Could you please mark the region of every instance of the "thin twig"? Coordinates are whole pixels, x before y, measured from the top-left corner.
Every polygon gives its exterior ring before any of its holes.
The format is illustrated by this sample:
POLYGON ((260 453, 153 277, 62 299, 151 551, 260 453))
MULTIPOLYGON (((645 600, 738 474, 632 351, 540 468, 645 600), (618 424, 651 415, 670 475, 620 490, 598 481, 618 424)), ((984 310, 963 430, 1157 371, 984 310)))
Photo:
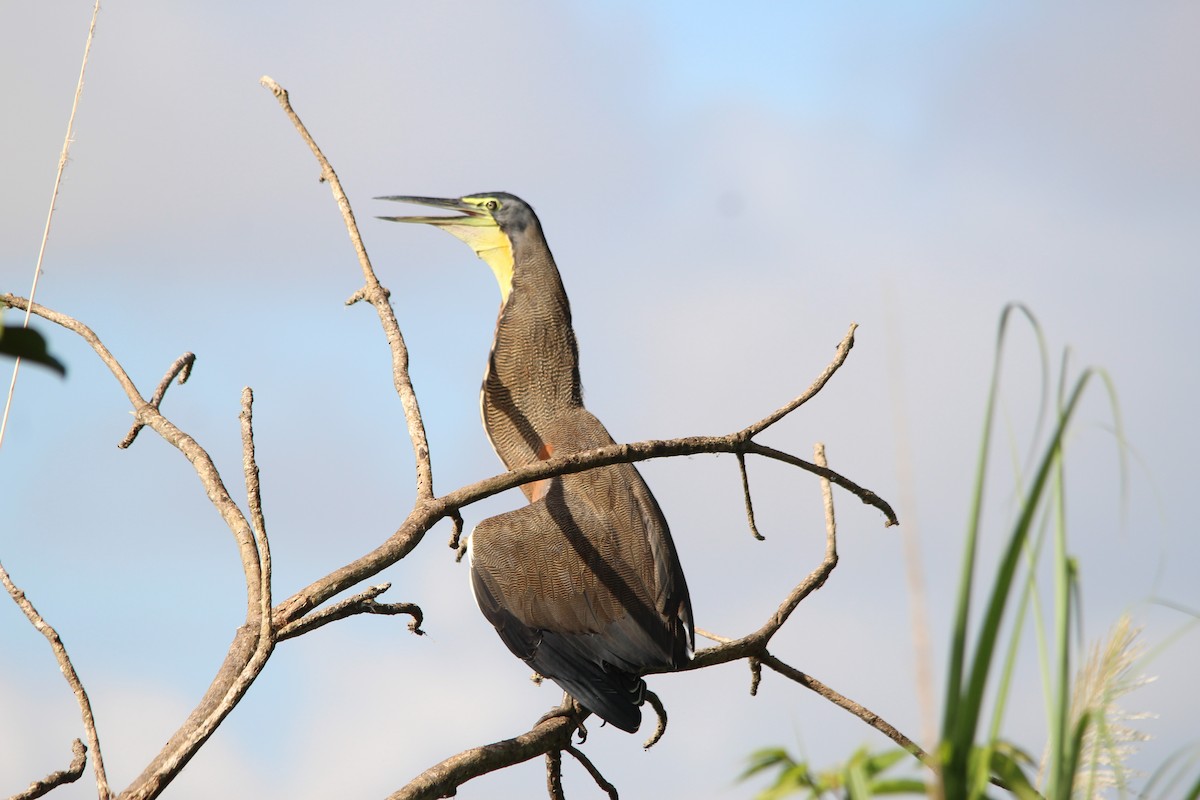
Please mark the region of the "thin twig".
POLYGON ((413 617, 408 626, 410 631, 420 636, 425 633, 420 627, 423 620, 423 612, 416 604, 406 603, 379 603, 374 599, 390 588, 392 583, 385 583, 372 587, 361 593, 320 610, 284 626, 277 632, 277 639, 281 641, 299 636, 335 621, 359 614, 397 615, 404 614, 413 617))
MULTIPOLYGON (((44 258, 62 179, 69 160, 70 147, 74 139, 74 122, 82 94, 86 70, 88 63, 100 7, 100 0, 95 0, 79 74, 52 190, 52 195, 36 262, 29 296, 31 300, 35 299, 44 258)), ((0 447, 3 443, 19 370, 21 359, 17 358, 14 362, 12 375, 0 424, 0 447)), ((24 315, 22 327, 27 329, 31 313, 27 307, 24 315)))
POLYGON ((608 782, 585 754, 572 745, 568 745, 564 750, 578 760, 588 772, 596 783, 608 796, 612 800, 618 800, 618 793, 616 788, 612 784, 608 782))
POLYGON ((842 366, 854 344, 854 334, 857 327, 857 323, 851 323, 849 330, 837 347, 834 359, 809 387, 794 399, 778 409, 763 419, 746 428, 745 433, 747 439, 760 433, 786 416, 817 395, 838 369, 842 366))
POLYGON ((58 633, 40 614, 22 591, 13 583, 5 567, 0 562, 0 582, 37 631, 41 633, 50 644, 61 671, 76 697, 91 751, 99 799, 106 800, 111 796, 99 742, 98 734, 89 698, 58 633))
POLYGON ((842 695, 825 684, 768 653, 761 657, 762 663, 776 672, 813 691, 823 698, 847 711, 877 730, 927 764, 931 764, 931 757, 918 745, 885 720, 864 706, 842 695))
POLYGON ((757 528, 756 523, 744 453, 739 450, 736 454, 741 478, 746 514, 750 530, 755 539, 761 541, 765 540, 757 528))
MULTIPOLYGON (((826 530, 826 548, 823 560, 803 581, 794 588, 772 616, 761 629, 752 635, 760 640, 763 648, 805 598, 823 585, 838 562, 836 543, 836 526, 833 514, 833 503, 829 480, 823 476, 820 482, 825 508, 826 530)), ((822 444, 818 443, 814 447, 816 464, 823 469, 828 469, 822 444)))
MULTIPOLYGON (((187 352, 174 362, 168 369, 149 402, 153 408, 158 409, 172 381, 177 375, 179 385, 183 385, 189 377, 196 358, 193 353, 187 352)), ((136 420, 126 436, 118 445, 121 450, 130 447, 145 424, 136 420)))
POLYGON ((348 199, 333 168, 290 104, 289 93, 269 76, 263 76, 259 82, 274 94, 286 114, 321 166, 321 178, 328 183, 339 208, 365 278, 366 286, 354 295, 351 302, 360 297, 368 300, 375 307, 391 349, 394 385, 402 405, 416 461, 417 496, 420 501, 433 498, 432 472, 428 443, 417 399, 409 374, 409 357, 405 342, 389 300, 390 293, 379 282, 371 264, 360 234, 348 199))
POLYGON ((844 476, 830 469, 811 463, 785 452, 750 441, 745 447, 745 451, 793 465, 827 480, 857 497, 865 504, 873 506, 881 511, 885 516, 885 526, 890 527, 900 524, 898 518, 889 504, 872 491, 858 485, 844 476))
POLYGON ((24 792, 11 796, 8 800, 33 800, 48 793, 56 787, 77 781, 82 775, 85 769, 87 748, 80 739, 75 739, 72 744, 73 759, 67 769, 54 772, 42 779, 32 783, 24 792))
POLYGON ((243 450, 243 467, 251 525, 257 551, 260 583, 259 600, 259 614, 260 636, 269 640, 274 638, 275 634, 272 622, 272 569, 270 549, 262 506, 259 470, 256 461, 253 427, 253 391, 248 387, 244 387, 241 400, 242 408, 240 415, 243 450))
MULTIPOLYGON (((750 659, 752 663, 765 664, 778 673, 815 692, 823 698, 848 711, 878 730, 917 757, 928 763, 929 756, 909 738, 865 707, 839 693, 813 677, 785 663, 776 657, 765 651, 760 655, 750 659)), ((722 644, 731 644, 738 640, 722 636, 697 627, 694 631, 699 635, 722 644)))

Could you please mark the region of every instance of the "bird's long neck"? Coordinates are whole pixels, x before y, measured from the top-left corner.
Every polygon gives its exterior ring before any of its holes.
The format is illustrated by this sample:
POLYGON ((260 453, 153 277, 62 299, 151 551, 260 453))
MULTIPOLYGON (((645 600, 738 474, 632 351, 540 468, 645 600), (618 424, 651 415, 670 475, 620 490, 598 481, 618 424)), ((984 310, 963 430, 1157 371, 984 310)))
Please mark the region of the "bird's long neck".
POLYGON ((508 297, 501 306, 482 390, 481 405, 485 429, 498 455, 509 469, 548 457, 553 450, 547 434, 552 422, 564 413, 582 406, 577 346, 571 322, 569 303, 550 250, 540 244, 514 252, 512 282, 508 297))

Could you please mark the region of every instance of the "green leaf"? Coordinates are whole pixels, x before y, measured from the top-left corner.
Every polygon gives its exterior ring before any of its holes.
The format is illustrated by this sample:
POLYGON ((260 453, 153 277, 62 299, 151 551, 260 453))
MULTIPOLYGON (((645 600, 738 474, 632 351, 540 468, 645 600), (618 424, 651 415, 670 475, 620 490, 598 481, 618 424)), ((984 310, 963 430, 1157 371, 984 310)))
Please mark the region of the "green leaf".
POLYGON ((63 364, 49 354, 44 336, 34 330, 17 326, 1 326, 0 331, 0 354, 19 358, 43 365, 55 371, 65 378, 66 370, 63 364))
POLYGON ((874 795, 892 795, 913 794, 926 796, 930 795, 930 787, 922 781, 914 778, 900 778, 883 780, 874 782, 871 788, 874 795))
POLYGON ((1016 748, 1006 747, 1001 743, 997 743, 997 747, 992 751, 990 760, 992 772, 1004 782, 1012 793, 1021 800, 1043 800, 1041 795, 1035 788, 1020 766, 1019 761, 1030 761, 1029 756, 1016 748))
POLYGON ((792 766, 795 762, 783 748, 763 748, 752 753, 749 759, 750 763, 737 780, 744 780, 758 773, 779 765, 792 766))
POLYGON ((871 755, 865 760, 864 765, 869 775, 873 777, 883 772, 900 761, 912 758, 912 754, 902 748, 895 748, 871 755))
POLYGON ((870 784, 860 753, 848 763, 845 773, 845 783, 850 800, 869 800, 871 793, 870 784))

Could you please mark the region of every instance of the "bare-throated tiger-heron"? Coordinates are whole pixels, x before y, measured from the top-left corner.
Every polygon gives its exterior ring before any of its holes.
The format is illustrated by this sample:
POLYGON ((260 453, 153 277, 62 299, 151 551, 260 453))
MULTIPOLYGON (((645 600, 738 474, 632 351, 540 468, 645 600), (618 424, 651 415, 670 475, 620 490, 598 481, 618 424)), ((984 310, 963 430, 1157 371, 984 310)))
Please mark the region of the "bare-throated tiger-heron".
MULTIPOLYGON (((510 650, 541 675, 553 680, 586 708, 622 730, 633 732, 640 726, 645 672, 679 668, 689 660, 694 644, 692 609, 684 576, 663 512, 635 466, 619 463, 522 486, 530 505, 480 522, 468 540, 472 588, 480 608, 510 650)), ((382 219, 431 224, 466 242, 495 273, 502 299, 481 393, 481 409, 485 431, 499 457, 509 469, 547 458, 613 444, 612 436, 583 405, 577 345, 567 296, 539 221, 530 205, 509 193, 496 192, 451 199, 398 196, 379 198, 441 208, 454 215, 386 217, 382 219)))

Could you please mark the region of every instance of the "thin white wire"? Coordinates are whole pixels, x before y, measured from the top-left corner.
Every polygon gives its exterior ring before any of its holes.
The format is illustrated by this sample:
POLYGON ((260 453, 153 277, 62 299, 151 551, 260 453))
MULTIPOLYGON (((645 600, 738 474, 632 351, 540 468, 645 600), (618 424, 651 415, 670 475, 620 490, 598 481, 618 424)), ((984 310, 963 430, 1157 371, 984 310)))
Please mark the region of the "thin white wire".
MULTIPOLYGON (((27 328, 31 314, 31 309, 36 293, 49 234, 62 178, 69 156, 69 151, 72 140, 74 123, 84 84, 84 77, 94 36, 97 18, 100 8, 100 0, 95 1, 77 84, 72 105, 65 138, 59 161, 48 213, 40 246, 29 297, 30 307, 26 309, 22 326, 27 328)), ((2 447, 20 366, 20 357, 14 361, 12 376, 8 390, 2 419, 0 417, 0 447, 2 447)))

